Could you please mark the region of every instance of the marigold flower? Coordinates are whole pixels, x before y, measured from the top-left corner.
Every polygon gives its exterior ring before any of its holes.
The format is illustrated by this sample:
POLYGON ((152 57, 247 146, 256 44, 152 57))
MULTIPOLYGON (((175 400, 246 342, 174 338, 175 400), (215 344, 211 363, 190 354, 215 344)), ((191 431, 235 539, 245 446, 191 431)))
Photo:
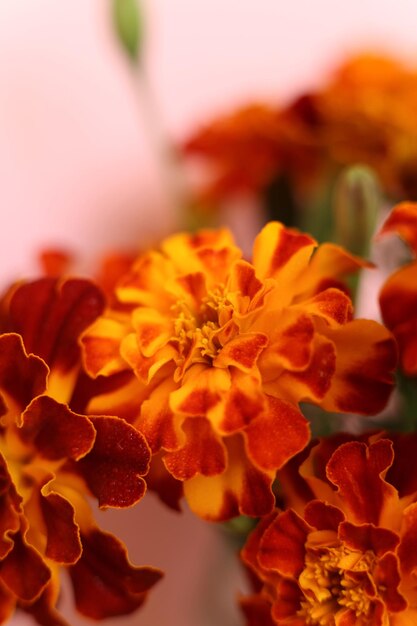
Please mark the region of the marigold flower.
MULTIPOLYGON (((380 293, 380 306, 385 324, 392 330, 399 344, 402 368, 408 376, 417 376, 417 260, 398 270, 388 278, 380 293)), ((417 203, 404 202, 395 207, 381 229, 381 234, 394 232, 400 235, 407 243, 416 257, 417 253, 417 203)))
POLYGON ((240 513, 257 516, 269 512, 275 503, 271 488, 277 469, 306 445, 310 435, 307 423, 297 406, 299 402, 313 402, 328 410, 372 414, 384 407, 392 386, 391 373, 396 361, 394 341, 389 332, 374 321, 352 320, 352 303, 340 286, 341 275, 359 269, 361 262, 331 243, 317 248, 312 237, 270 222, 255 240, 252 264, 243 259, 228 230, 204 231, 195 235, 176 234, 163 242, 160 251, 152 251, 140 257, 130 272, 120 283, 115 293, 125 309, 109 310, 82 335, 86 370, 93 376, 108 376, 113 388, 91 400, 89 412, 111 411, 131 421, 144 434, 154 454, 162 452, 165 467, 174 478, 183 482, 186 499, 196 513, 210 519, 225 519, 240 513), (117 385, 117 376, 125 378, 117 385))
POLYGON ((134 567, 129 563, 124 546, 114 537, 100 530, 94 520, 86 496, 95 497, 102 508, 131 506, 142 498, 146 487, 143 476, 148 470, 150 451, 142 435, 123 420, 112 416, 84 415, 74 410, 71 403, 80 367, 80 352, 77 343, 78 335, 103 309, 103 299, 98 289, 88 281, 75 279, 63 281, 46 278, 15 287, 6 307, 5 324, 10 332, 0 334, 0 621, 4 623, 16 606, 30 613, 39 623, 60 625, 65 623, 54 608, 59 594, 59 571, 64 566, 71 576, 77 609, 83 614, 96 619, 129 613, 142 604, 148 591, 162 575, 159 571, 148 567, 134 567))
POLYGON ((365 435, 358 440, 344 434, 325 440, 292 463, 284 472, 284 497, 289 507, 284 511, 278 511, 262 522, 250 537, 242 553, 244 562, 260 577, 261 589, 257 594, 244 600, 243 607, 251 625, 260 624, 256 616, 270 607, 269 618, 272 624, 298 626, 381 626, 387 624, 398 626, 413 624, 417 617, 417 598, 415 581, 417 528, 416 469, 417 438, 415 434, 386 436, 382 434, 365 435))

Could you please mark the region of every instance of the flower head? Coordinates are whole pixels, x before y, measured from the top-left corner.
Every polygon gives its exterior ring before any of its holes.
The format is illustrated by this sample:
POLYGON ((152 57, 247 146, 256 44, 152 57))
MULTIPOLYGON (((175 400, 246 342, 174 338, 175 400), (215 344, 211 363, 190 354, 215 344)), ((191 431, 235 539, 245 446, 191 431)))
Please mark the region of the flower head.
POLYGON ((131 612, 145 601, 146 593, 161 576, 160 572, 151 568, 136 568, 129 563, 124 546, 115 538, 97 528, 86 496, 95 497, 100 507, 127 507, 142 499, 146 485, 142 477, 148 470, 150 453, 144 437, 118 417, 84 415, 71 407, 80 368, 80 354, 77 342, 78 335, 102 311, 103 299, 96 287, 87 281, 74 279, 65 281, 46 278, 15 287, 6 307, 5 324, 11 332, 0 334, 0 613, 2 622, 18 607, 30 613, 42 624, 64 624, 55 609, 59 588, 59 573, 63 566, 69 571, 73 584, 76 606, 82 614, 98 619, 131 612))
POLYGON ((278 625, 317 626, 381 626, 385 624, 413 624, 417 615, 417 598, 414 573, 416 565, 417 515, 414 463, 410 469, 409 460, 416 457, 417 443, 415 435, 385 437, 382 433, 355 439, 344 435, 324 440, 285 469, 284 488, 288 508, 282 512, 278 511, 262 522, 249 539, 243 551, 243 560, 255 571, 261 582, 260 592, 245 600, 243 606, 248 616, 269 605, 271 622, 278 625))
POLYGON ((240 513, 257 516, 269 512, 275 503, 271 488, 277 469, 306 445, 310 435, 307 423, 297 406, 299 402, 312 402, 329 410, 372 414, 383 408, 392 387, 391 373, 396 359, 393 339, 385 329, 372 321, 352 320, 352 302, 341 288, 340 276, 361 266, 361 262, 334 245, 324 245, 315 252, 316 242, 308 236, 271 222, 255 240, 252 264, 244 259, 228 231, 204 231, 195 235, 176 234, 162 243, 161 249, 141 256, 116 290, 124 309, 108 310, 83 335, 86 370, 93 376, 107 376, 112 388, 91 401, 89 411, 102 411, 104 406, 131 421, 144 434, 154 454, 161 452, 166 469, 175 479, 183 481, 186 498, 197 514, 213 519, 227 518, 240 513))

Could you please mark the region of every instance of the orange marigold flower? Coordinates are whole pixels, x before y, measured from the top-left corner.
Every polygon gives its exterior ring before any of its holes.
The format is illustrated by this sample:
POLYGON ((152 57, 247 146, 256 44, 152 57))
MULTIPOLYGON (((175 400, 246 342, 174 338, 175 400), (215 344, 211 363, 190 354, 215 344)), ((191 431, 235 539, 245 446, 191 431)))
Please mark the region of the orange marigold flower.
POLYGON ((243 560, 259 577, 261 588, 258 593, 244 600, 243 607, 251 626, 262 623, 256 621, 268 604, 270 624, 298 626, 382 626, 386 624, 398 626, 415 624, 417 617, 417 596, 415 583, 417 528, 416 468, 417 435, 396 435, 372 434, 357 439, 344 435, 325 440, 287 467, 282 478, 288 507, 284 512, 278 511, 262 522, 250 537, 242 553, 243 560))
POLYGON ((113 416, 85 415, 73 410, 71 399, 77 384, 80 356, 77 340, 79 334, 103 309, 103 298, 95 286, 84 280, 59 281, 46 278, 18 286, 7 303, 6 325, 10 331, 0 336, 0 621, 4 622, 16 606, 30 613, 40 624, 65 624, 54 608, 59 592, 59 570, 64 565, 73 581, 76 606, 81 613, 96 619, 129 613, 142 604, 148 591, 162 575, 159 571, 148 567, 134 567, 128 561, 125 548, 115 537, 103 532, 96 526, 86 496, 95 497, 102 508, 131 506, 143 497, 146 487, 143 476, 147 473, 150 459, 149 447, 141 434, 123 420, 113 416))
MULTIPOLYGON (((417 260, 398 270, 388 278, 380 293, 380 305, 385 324, 392 330, 399 344, 402 368, 408 376, 417 376, 417 260)), ((394 232, 399 234, 409 245, 414 255, 417 256, 417 203, 404 202, 396 206, 381 229, 381 234, 394 232)))
POLYGON ((297 403, 310 401, 329 410, 372 414, 381 410, 389 396, 396 359, 394 341, 387 329, 372 321, 352 320, 352 303, 341 288, 340 275, 359 269, 361 262, 331 243, 317 248, 312 237, 270 222, 256 238, 252 263, 244 261, 228 230, 204 231, 195 235, 178 234, 163 241, 160 251, 153 251, 140 257, 128 275, 120 282, 116 292, 125 309, 109 310, 82 335, 86 370, 93 376, 108 376, 113 388, 90 402, 89 411, 102 412, 104 407, 129 419, 144 434, 154 454, 162 451, 165 467, 174 478, 184 482, 185 495, 193 511, 209 519, 225 519, 240 513, 257 516, 269 512, 274 504, 271 486, 277 469, 308 443, 309 429, 297 403), (113 381, 125 371, 122 386, 113 381), (130 369, 135 376, 125 376, 130 369))

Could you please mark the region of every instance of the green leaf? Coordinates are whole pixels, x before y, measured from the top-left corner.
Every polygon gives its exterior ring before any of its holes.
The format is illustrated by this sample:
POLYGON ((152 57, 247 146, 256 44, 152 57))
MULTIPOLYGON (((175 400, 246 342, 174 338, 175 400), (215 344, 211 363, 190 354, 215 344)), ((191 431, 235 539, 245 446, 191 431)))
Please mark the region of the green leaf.
POLYGON ((115 29, 119 39, 125 51, 133 62, 138 61, 140 47, 142 36, 142 29, 141 18, 138 6, 137 0, 113 0, 113 17, 115 29))

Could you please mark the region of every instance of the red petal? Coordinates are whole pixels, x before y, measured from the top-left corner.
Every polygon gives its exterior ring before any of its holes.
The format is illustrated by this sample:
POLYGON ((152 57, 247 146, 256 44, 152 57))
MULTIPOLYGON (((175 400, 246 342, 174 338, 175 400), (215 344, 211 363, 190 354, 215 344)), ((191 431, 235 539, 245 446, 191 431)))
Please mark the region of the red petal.
POLYGON ((82 549, 79 534, 79 529, 74 518, 74 509, 70 502, 57 493, 49 493, 40 497, 40 505, 47 532, 47 543, 45 552, 45 556, 56 562, 68 564, 72 564, 80 557, 82 549))
POLYGON ((380 440, 368 446, 360 442, 352 442, 341 445, 333 454, 327 466, 327 475, 329 480, 337 486, 344 505, 350 512, 354 521, 358 523, 369 522, 378 525, 382 514, 392 503, 396 498, 396 490, 381 477, 391 464, 393 459, 392 443, 387 440, 380 440))
POLYGON ((147 593, 162 576, 160 571, 152 568, 132 566, 128 560, 125 547, 112 535, 95 529, 82 537, 83 552, 79 561, 69 569, 73 585, 77 609, 84 615, 93 619, 98 620, 115 616, 130 614, 144 602, 147 593))
POLYGON ((42 360, 32 354, 28 356, 25 350, 21 337, 16 334, 5 334, 0 336, 0 395, 2 391, 16 403, 18 407, 22 410, 30 403, 33 398, 45 391, 48 372, 48 368, 42 360))
POLYGON ((87 417, 74 413, 65 405, 59 403, 47 396, 41 396, 34 399, 24 412, 22 418, 23 425, 20 430, 20 436, 27 443, 31 443, 40 455, 50 460, 57 460, 65 458, 79 459, 92 449, 95 437, 95 431, 87 417))
POLYGON ((313 500, 307 504, 304 514, 305 521, 311 526, 319 530, 332 530, 337 532, 340 524, 344 521, 345 517, 342 511, 338 508, 325 502, 318 500, 313 500))
POLYGON ((271 602, 259 594, 243 598, 240 599, 240 607, 245 617, 246 622, 246 626, 275 626, 276 623, 271 616, 271 609, 272 607, 271 602))
POLYGON ((398 592, 401 581, 401 577, 399 571, 399 565, 397 556, 392 553, 386 553, 383 557, 378 560, 374 573, 374 579, 379 591, 387 609, 390 613, 398 613, 406 610, 408 606, 406 599, 398 592))
POLYGON ((363 552, 369 551, 373 551, 377 556, 381 556, 390 551, 394 552, 399 543, 399 535, 388 529, 376 527, 371 524, 363 524, 358 526, 346 521, 340 525, 339 532, 340 539, 351 549, 363 552))
POLYGON ((220 439, 214 432, 210 423, 207 419, 195 417, 187 419, 183 426, 183 429, 186 436, 186 441, 185 445, 175 452, 167 453, 164 458, 164 463, 168 470, 176 479, 183 480, 188 480, 197 474, 201 474, 205 476, 213 476, 221 473, 225 470, 226 464, 226 454, 225 447, 220 439))
MULTIPOLYGON (((413 503, 404 511, 403 515, 401 531, 401 540, 398 552, 402 570, 407 574, 411 574, 417 567, 417 503, 413 503)), ((413 580, 413 586, 415 583, 413 580)))
POLYGON ((78 338, 83 330, 95 320, 102 312, 105 304, 104 297, 99 289, 89 281, 81 279, 69 279, 62 282, 52 278, 45 278, 36 281, 23 284, 14 292, 10 305, 11 329, 22 334, 27 350, 36 354, 44 359, 52 369, 56 367, 62 372, 66 372, 72 369, 79 359, 80 350, 78 344, 78 338))
POLYGON ((48 582, 51 576, 51 572, 45 564, 37 551, 30 546, 26 544, 19 532, 18 533, 12 536, 14 543, 13 548, 0 563, 0 579, 10 591, 16 595, 18 599, 25 601, 32 601, 39 595, 48 582))
POLYGON ((279 515, 267 529, 261 542, 259 554, 259 562, 263 568, 275 571, 285 576, 297 577, 304 568, 305 552, 305 544, 307 536, 311 529, 301 517, 296 514, 293 510, 290 509, 279 515))
POLYGON ((77 463, 78 470, 82 473, 90 489, 98 499, 100 507, 127 507, 131 506, 141 499, 145 492, 146 486, 145 481, 141 478, 148 470, 150 458, 150 450, 141 434, 123 420, 116 417, 95 416, 89 418, 96 431, 96 439, 91 452, 77 463))
POLYGON ((266 470, 274 470, 278 469, 293 456, 305 447, 310 437, 310 431, 307 421, 297 408, 276 398, 268 397, 268 408, 253 420, 245 429, 248 453, 255 464, 259 467, 266 470))
POLYGON ((232 367, 236 367, 245 372, 250 372, 256 365, 258 359, 263 350, 266 346, 268 342, 266 335, 259 333, 245 333, 238 336, 227 343, 222 349, 214 360, 213 365, 220 368, 232 367))

